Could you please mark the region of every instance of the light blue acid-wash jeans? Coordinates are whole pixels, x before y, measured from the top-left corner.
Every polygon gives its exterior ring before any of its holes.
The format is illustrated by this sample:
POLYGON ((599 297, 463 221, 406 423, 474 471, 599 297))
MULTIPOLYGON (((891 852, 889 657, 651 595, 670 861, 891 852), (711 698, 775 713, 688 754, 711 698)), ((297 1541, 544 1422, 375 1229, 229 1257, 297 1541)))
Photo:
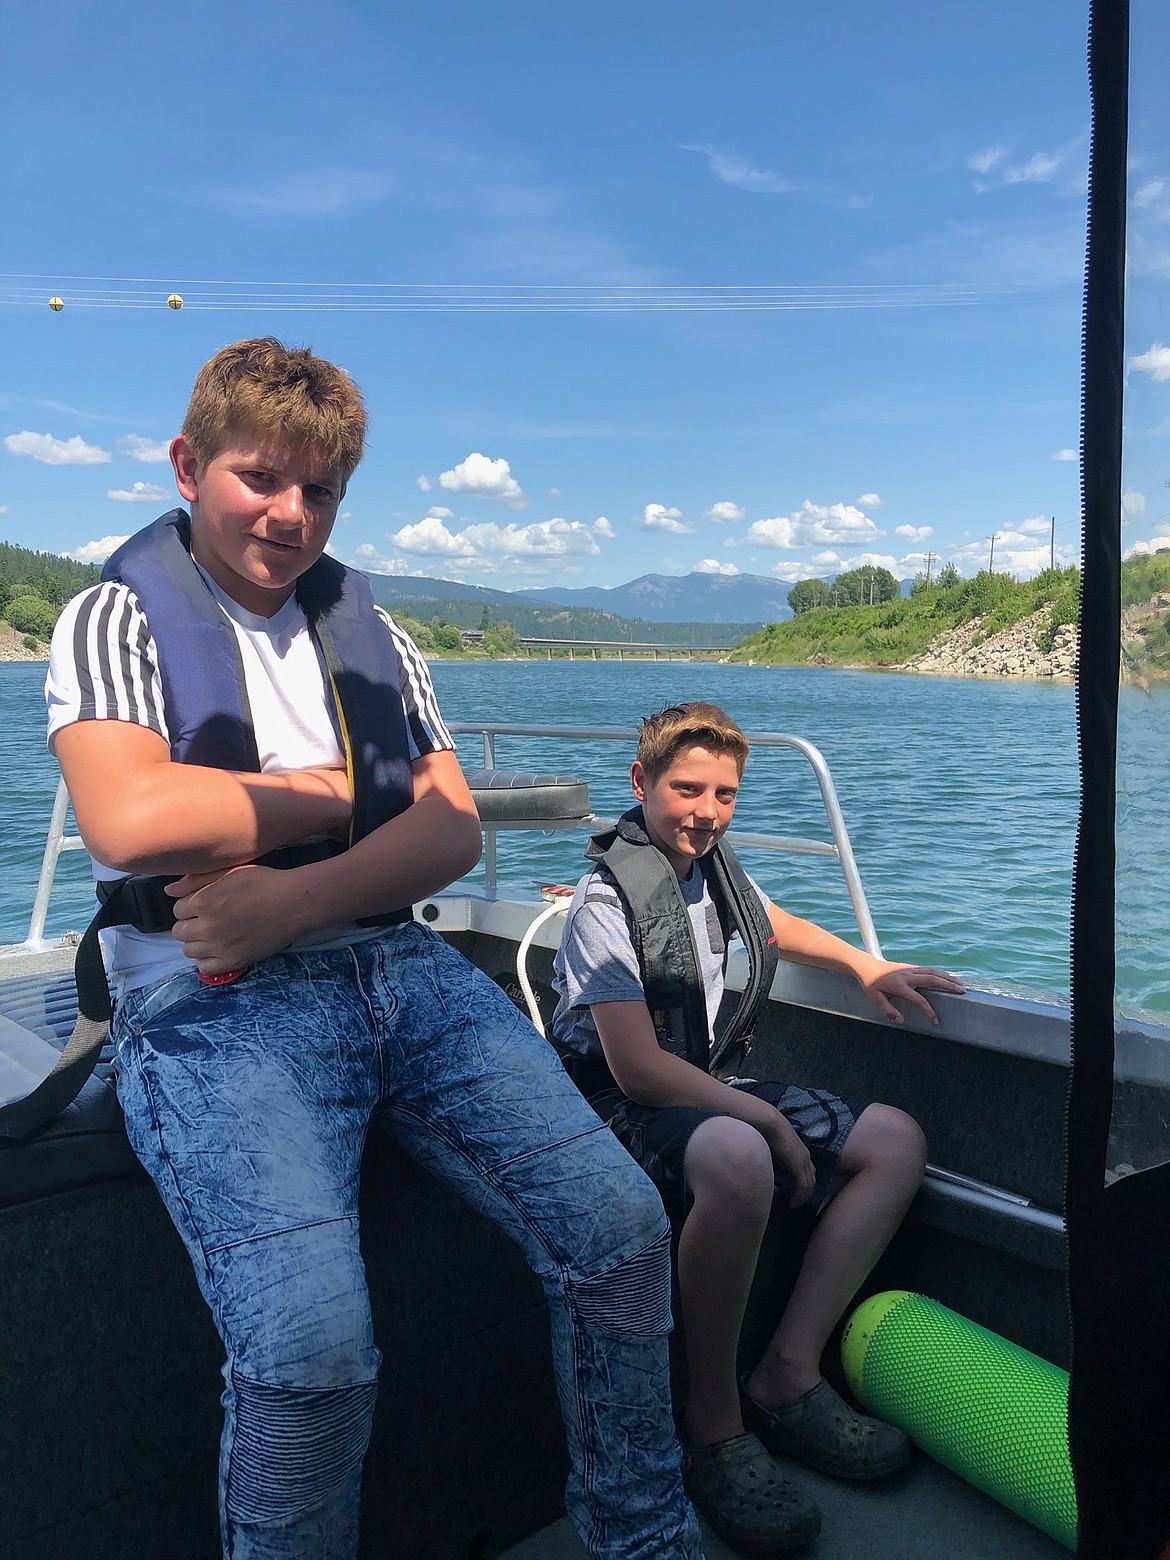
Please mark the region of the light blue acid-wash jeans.
POLYGON ((556 1373, 571 1460, 566 1506, 591 1555, 610 1560, 702 1560, 697 1522, 685 1496, 670 1403, 666 1343, 670 1326, 668 1227, 655 1188, 579 1095, 551 1049, 491 980, 426 928, 409 923, 347 948, 277 955, 254 965, 236 985, 211 988, 189 970, 124 996, 114 1018, 119 1093, 132 1145, 157 1186, 188 1250, 226 1350, 219 1503, 226 1560, 350 1560, 356 1553, 360 1472, 372 1420, 379 1365, 358 1238, 357 1195, 363 1144, 370 1121, 386 1128, 409 1153, 521 1244, 549 1299, 556 1373))

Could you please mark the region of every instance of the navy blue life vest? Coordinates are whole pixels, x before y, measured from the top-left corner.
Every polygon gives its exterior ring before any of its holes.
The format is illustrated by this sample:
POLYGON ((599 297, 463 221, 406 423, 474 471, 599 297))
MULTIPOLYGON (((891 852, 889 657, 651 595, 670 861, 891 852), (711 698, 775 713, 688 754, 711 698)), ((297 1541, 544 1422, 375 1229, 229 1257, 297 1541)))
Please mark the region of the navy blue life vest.
MULTIPOLYGON (((101 579, 120 582, 132 589, 147 618, 157 652, 173 760, 241 772, 259 772, 260 765, 236 634, 191 558, 191 517, 175 508, 126 541, 106 562, 101 579)), ((371 588, 362 576, 323 554, 296 584, 297 599, 305 613, 321 667, 335 730, 347 761, 354 798, 350 845, 406 809, 413 801, 413 782, 397 655, 391 636, 375 613, 371 588)))
POLYGON ((674 869, 648 836, 641 806, 626 812, 613 829, 591 839, 584 854, 610 872, 622 899, 646 995, 660 1045, 706 1071, 715 1072, 733 1057, 740 1061, 750 1048, 756 1022, 769 993, 778 962, 775 938, 756 892, 730 846, 721 840, 712 852, 698 860, 727 941, 733 931, 741 935, 748 953, 749 977, 735 1009, 711 1040, 701 970, 690 920, 674 869))
MULTIPOLYGON (((157 649, 173 760, 241 772, 260 772, 260 763, 235 633, 191 558, 191 519, 177 508, 127 540, 108 560, 101 577, 132 588, 145 613, 157 649)), ((354 803, 349 845, 404 811, 413 801, 413 782, 398 659, 391 637, 375 612, 370 587, 363 577, 323 555, 297 582, 296 596, 305 613, 321 665, 335 730, 346 757, 354 803)), ((100 1057, 112 1010, 98 936, 103 928, 129 924, 146 933, 164 932, 174 925, 174 901, 163 891, 169 877, 133 876, 97 885, 101 907, 80 942, 75 962, 79 1014, 75 1029, 52 1072, 27 1096, 0 1108, 0 1138, 21 1138, 38 1129, 76 1097, 100 1057)), ((338 840, 285 847, 259 858, 264 865, 285 869, 338 854, 348 847, 338 840)), ((361 920, 363 926, 389 925, 413 918, 409 907, 361 920)))

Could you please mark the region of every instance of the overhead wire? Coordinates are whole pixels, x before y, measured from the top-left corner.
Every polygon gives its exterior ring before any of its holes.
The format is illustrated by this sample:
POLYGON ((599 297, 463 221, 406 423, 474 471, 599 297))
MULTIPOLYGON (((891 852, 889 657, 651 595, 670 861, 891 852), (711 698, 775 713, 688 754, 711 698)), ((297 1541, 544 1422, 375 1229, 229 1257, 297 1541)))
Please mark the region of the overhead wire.
POLYGON ((823 284, 814 285, 726 283, 684 284, 616 283, 590 284, 447 282, 358 282, 265 280, 261 281, 12 273, 0 275, 0 305, 39 307, 47 303, 46 287, 51 287, 55 305, 77 308, 149 309, 165 306, 173 296, 181 300, 171 308, 226 312, 262 309, 297 312, 444 312, 448 313, 549 312, 563 313, 770 312, 976 306, 1005 301, 1047 290, 1039 284, 979 283, 823 284))

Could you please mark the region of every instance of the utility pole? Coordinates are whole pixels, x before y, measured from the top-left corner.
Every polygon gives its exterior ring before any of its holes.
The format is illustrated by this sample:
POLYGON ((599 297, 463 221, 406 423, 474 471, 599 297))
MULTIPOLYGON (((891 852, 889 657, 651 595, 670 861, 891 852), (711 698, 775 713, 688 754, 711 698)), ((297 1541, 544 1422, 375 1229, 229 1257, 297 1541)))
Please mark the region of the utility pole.
POLYGON ((989 574, 993 572, 994 547, 995 535, 994 532, 989 539, 990 545, 989 567, 988 570, 989 574))
POLYGON ((1050 570, 1054 570, 1055 564, 1055 515, 1051 520, 1050 545, 1050 570))
POLYGON ((933 552, 928 552, 926 559, 926 585, 928 589, 931 582, 931 567, 934 556, 933 552))

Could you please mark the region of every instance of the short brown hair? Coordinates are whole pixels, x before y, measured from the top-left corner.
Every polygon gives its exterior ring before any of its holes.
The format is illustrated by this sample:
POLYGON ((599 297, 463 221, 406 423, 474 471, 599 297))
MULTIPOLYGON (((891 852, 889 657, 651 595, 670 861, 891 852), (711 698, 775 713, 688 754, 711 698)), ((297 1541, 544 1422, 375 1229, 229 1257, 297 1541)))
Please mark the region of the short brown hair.
POLYGON ((278 442, 284 447, 313 451, 329 469, 339 469, 347 482, 362 456, 367 428, 367 416, 360 390, 344 370, 313 354, 309 348, 289 348, 272 336, 239 341, 223 348, 204 364, 195 381, 181 432, 204 467, 241 435, 278 442))
POLYGON ((741 727, 717 705, 701 700, 668 707, 643 719, 636 756, 648 780, 655 782, 664 774, 683 749, 698 745, 717 753, 729 753, 735 761, 738 775, 742 777, 749 753, 749 743, 741 727))

